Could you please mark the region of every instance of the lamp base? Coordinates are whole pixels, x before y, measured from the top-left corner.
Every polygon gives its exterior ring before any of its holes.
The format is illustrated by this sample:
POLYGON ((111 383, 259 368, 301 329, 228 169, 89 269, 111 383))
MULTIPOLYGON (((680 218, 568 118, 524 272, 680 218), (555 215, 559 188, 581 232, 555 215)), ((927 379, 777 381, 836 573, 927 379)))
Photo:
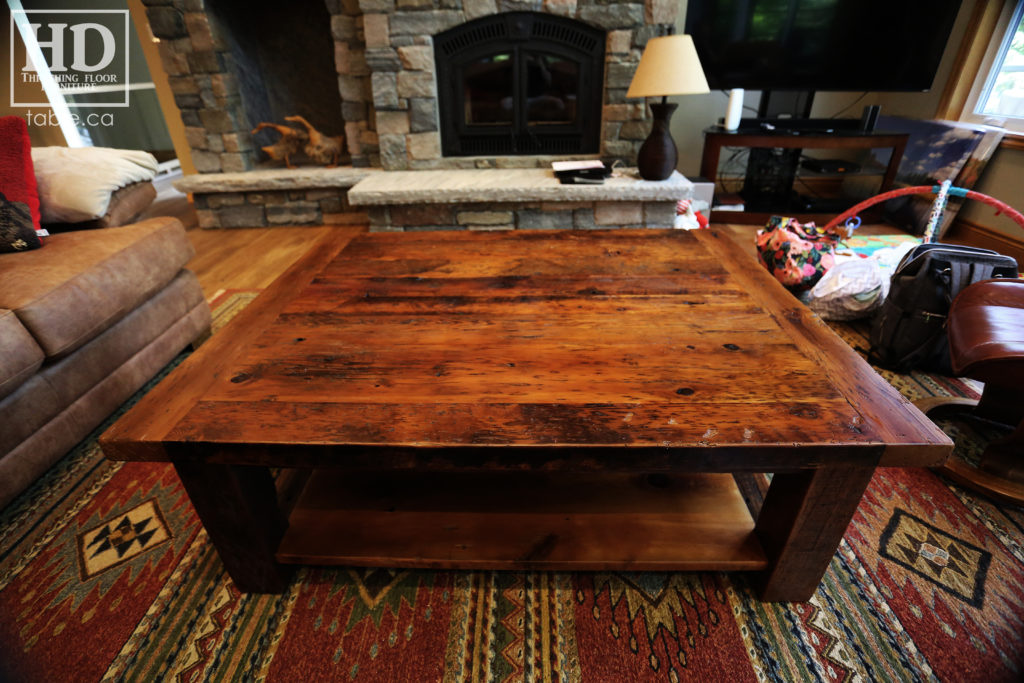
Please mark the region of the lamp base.
POLYGON ((669 103, 663 102, 650 104, 653 117, 653 125, 650 134, 641 147, 638 154, 637 163, 639 173, 642 178, 648 180, 666 180, 676 168, 677 162, 677 149, 671 135, 669 123, 674 112, 678 105, 674 103, 669 103))

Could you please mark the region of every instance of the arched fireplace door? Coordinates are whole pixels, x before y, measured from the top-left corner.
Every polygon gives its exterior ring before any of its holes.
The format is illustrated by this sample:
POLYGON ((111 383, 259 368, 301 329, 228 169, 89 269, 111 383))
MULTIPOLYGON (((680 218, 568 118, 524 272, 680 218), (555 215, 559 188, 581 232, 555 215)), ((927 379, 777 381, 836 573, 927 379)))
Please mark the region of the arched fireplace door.
POLYGON ((434 41, 443 155, 448 156, 597 153, 599 149, 602 88, 604 73, 605 31, 569 18, 534 12, 507 12, 479 18, 435 35, 434 41))

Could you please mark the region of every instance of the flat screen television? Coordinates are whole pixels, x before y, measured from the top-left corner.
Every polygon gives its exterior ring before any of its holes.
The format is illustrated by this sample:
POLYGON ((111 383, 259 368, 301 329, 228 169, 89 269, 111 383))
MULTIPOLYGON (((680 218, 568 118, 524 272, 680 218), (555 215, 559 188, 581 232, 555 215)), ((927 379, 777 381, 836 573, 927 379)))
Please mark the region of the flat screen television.
POLYGON ((930 89, 960 5, 960 0, 932 0, 928 2, 906 2, 894 0, 689 0, 684 31, 692 36, 711 89, 735 89, 797 91, 925 91, 930 89))

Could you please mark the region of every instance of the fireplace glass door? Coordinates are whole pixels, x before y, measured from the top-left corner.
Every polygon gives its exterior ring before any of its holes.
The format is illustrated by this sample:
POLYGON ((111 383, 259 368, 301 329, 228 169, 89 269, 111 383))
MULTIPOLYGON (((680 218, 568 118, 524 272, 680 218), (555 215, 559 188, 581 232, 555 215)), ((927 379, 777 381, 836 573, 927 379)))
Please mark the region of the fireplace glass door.
POLYGON ((515 12, 495 15, 464 24, 435 37, 443 152, 447 157, 498 154, 563 154, 598 152, 605 41, 603 31, 569 19, 537 13, 515 12))
POLYGON ((466 123, 472 126, 510 126, 513 122, 514 85, 515 84, 513 54, 505 52, 477 59, 466 65, 462 78, 464 91, 464 114, 466 123))
POLYGON ((577 111, 577 102, 579 94, 580 66, 577 62, 556 55, 540 53, 526 55, 524 60, 526 69, 526 126, 540 126, 548 124, 578 124, 577 111))

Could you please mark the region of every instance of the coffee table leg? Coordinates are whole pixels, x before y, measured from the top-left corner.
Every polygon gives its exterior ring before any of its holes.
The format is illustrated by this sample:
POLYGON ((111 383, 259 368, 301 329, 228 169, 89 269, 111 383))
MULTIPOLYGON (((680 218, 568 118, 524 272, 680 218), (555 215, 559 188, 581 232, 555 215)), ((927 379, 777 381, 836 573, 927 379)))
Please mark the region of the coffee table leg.
POLYGON ((874 467, 832 467, 791 473, 775 473, 756 523, 756 532, 772 564, 761 576, 761 598, 766 601, 807 601, 813 596, 838 547, 874 472, 874 467))
POLYGON ((239 590, 244 592, 275 593, 283 591, 287 585, 289 571, 275 560, 275 552, 287 526, 287 521, 278 507, 276 489, 269 470, 263 467, 194 463, 181 461, 175 463, 176 470, 200 518, 228 573, 239 590))

